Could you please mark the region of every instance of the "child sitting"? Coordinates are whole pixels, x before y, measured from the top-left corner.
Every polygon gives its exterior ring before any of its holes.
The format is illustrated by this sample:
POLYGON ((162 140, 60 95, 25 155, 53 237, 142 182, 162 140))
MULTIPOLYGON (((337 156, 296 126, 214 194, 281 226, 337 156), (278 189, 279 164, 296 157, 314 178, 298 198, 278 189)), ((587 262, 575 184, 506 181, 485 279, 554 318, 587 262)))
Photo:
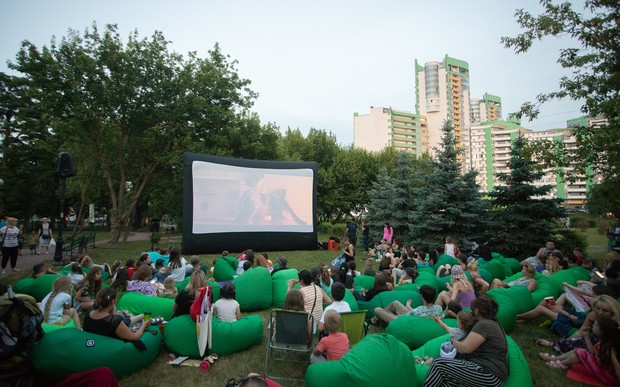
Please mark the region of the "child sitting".
POLYGON ((164 281, 164 290, 162 291, 158 291, 158 297, 166 298, 175 299, 178 293, 178 290, 175 285, 176 283, 173 277, 167 277, 164 281))
POLYGON ((416 268, 412 267, 408 267, 404 270, 405 276, 401 277, 398 283, 399 285, 410 284, 414 282, 418 275, 418 272, 416 268))
POLYGON ((444 330, 450 334, 451 338, 460 341, 464 339, 469 333, 473 327, 475 321, 471 312, 465 311, 460 311, 457 315, 457 328, 453 328, 448 326, 441 320, 440 316, 431 316, 444 330))
POLYGON ((214 316, 223 322, 233 322, 238 321, 241 317, 240 305, 235 299, 236 294, 235 287, 232 283, 227 283, 221 288, 220 299, 215 302, 213 309, 214 316))
POLYGON ((336 310, 330 310, 326 312, 324 325, 330 335, 321 339, 313 352, 310 359, 312 364, 325 361, 338 360, 349 350, 349 340, 346 334, 339 331, 341 324, 341 316, 336 310))
POLYGON ((72 287, 76 285, 84 279, 84 275, 81 267, 79 263, 75 262, 74 261, 71 265, 71 270, 68 276, 71 280, 72 287))

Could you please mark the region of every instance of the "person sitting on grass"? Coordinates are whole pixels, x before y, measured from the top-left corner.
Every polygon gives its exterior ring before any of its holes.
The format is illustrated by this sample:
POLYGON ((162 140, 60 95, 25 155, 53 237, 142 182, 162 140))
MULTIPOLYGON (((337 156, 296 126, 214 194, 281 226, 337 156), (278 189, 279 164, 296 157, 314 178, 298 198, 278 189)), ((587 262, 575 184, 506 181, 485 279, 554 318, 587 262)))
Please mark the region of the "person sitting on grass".
POLYGON ((235 299, 236 295, 235 286, 231 283, 227 283, 221 288, 220 297, 214 304, 213 311, 214 316, 223 322, 235 322, 241 319, 240 305, 235 299))
POLYGON ((106 288, 99 291, 95 300, 93 309, 85 314, 84 323, 84 331, 109 337, 123 340, 132 341, 139 340, 144 332, 150 325, 151 320, 143 320, 141 325, 134 333, 125 322, 123 316, 116 313, 116 291, 111 288, 106 288))
POLYGON ((318 331, 322 332, 324 328, 324 324, 325 316, 328 310, 334 310, 340 313, 350 312, 351 310, 350 306, 347 302, 343 301, 345 295, 346 289, 342 283, 337 282, 332 285, 331 290, 331 294, 333 302, 325 308, 322 315, 318 325, 318 331))
POLYGON ((186 269, 186 262, 185 258, 181 257, 180 252, 177 248, 174 247, 170 249, 170 258, 168 264, 162 269, 157 273, 156 273, 154 277, 158 282, 162 283, 168 276, 172 276, 176 282, 180 282, 184 281, 185 277, 186 269))
POLYGON ((79 312, 83 312, 93 307, 96 294, 99 292, 102 286, 102 269, 98 266, 93 266, 90 271, 82 281, 76 285, 75 289, 76 293, 75 294, 73 307, 79 312))
POLYGON ((601 339, 595 346, 586 335, 587 349, 578 348, 557 356, 551 355, 547 353, 541 353, 540 357, 547 362, 548 367, 559 369, 565 369, 571 366, 571 369, 567 372, 567 377, 574 380, 582 383, 611 386, 615 386, 620 385, 620 366, 618 350, 620 349, 620 335, 618 335, 619 326, 617 322, 612 319, 605 317, 599 317, 593 324, 592 331, 601 339))
POLYGON ((176 283, 174 279, 175 278, 169 277, 164 280, 164 290, 160 292, 157 292, 158 297, 175 299, 178 294, 178 290, 175 285, 176 283))
POLYGON ((534 277, 536 273, 534 266, 525 262, 521 262, 522 268, 522 277, 515 280, 507 283, 502 281, 497 278, 492 281, 491 285, 491 289, 500 288, 507 288, 518 285, 526 286, 531 293, 536 290, 537 283, 534 277))
POLYGON ((68 323, 71 319, 73 320, 77 329, 81 329, 81 326, 79 316, 75 309, 71 307, 71 302, 72 286, 70 278, 66 276, 59 276, 54 283, 53 290, 41 301, 40 308, 43 313, 44 323, 59 325, 63 326, 68 323))
POLYGON ((432 287, 428 285, 421 286, 419 291, 421 300, 424 305, 414 308, 410 307, 412 300, 407 300, 406 305, 402 305, 397 299, 383 308, 378 307, 374 309, 375 317, 371 318, 371 324, 376 325, 381 321, 387 323, 403 315, 408 315, 420 317, 441 316, 443 313, 441 306, 434 304, 436 294, 436 290, 432 287))
POLYGON ((328 310, 325 315, 325 327, 328 331, 329 335, 321 339, 315 348, 310 358, 311 363, 313 364, 325 361, 339 360, 350 348, 348 336, 344 333, 340 332, 341 322, 341 316, 336 310, 328 310))

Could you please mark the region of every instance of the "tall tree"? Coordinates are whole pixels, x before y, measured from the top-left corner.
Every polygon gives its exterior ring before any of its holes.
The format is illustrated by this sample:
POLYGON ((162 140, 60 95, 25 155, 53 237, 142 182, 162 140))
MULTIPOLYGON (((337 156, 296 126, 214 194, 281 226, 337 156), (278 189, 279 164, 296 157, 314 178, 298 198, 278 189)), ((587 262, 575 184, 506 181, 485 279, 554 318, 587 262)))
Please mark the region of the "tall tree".
POLYGON ((415 178, 417 187, 413 189, 413 207, 409 217, 409 225, 410 237, 416 244, 435 244, 442 243, 448 235, 454 238, 471 237, 477 235, 484 229, 485 207, 480 197, 475 180, 476 173, 472 171, 463 176, 461 174, 461 166, 458 157, 461 152, 457 147, 454 135, 454 129, 450 121, 446 121, 442 128, 443 133, 441 147, 437 152, 436 159, 433 163, 434 169, 429 173, 417 173, 415 178))
MULTIPOLYGON (((513 48, 517 54, 526 53, 536 41, 548 37, 567 36, 573 38, 574 46, 560 50, 558 61, 562 67, 571 70, 571 74, 561 78, 558 90, 539 94, 534 102, 524 103, 517 115, 535 119, 538 115, 540 106, 549 100, 567 98, 574 100, 583 101, 582 112, 593 118, 607 118, 607 124, 580 128, 574 131, 578 146, 574 149, 565 149, 564 156, 556 158, 557 162, 574 163, 580 167, 579 172, 585 174, 590 166, 602 174, 604 178, 603 185, 614 185, 620 170, 620 40, 617 35, 620 30, 620 2, 616 0, 587 0, 582 3, 583 11, 573 10, 574 2, 568 1, 559 2, 550 0, 540 0, 544 10, 540 15, 534 15, 521 9, 517 10, 515 15, 518 23, 524 31, 516 37, 504 37, 500 40, 508 48, 513 48)), ((602 187, 601 191, 613 191, 613 187, 602 187)))
POLYGON ((376 180, 372 182, 372 187, 369 191, 369 201, 367 205, 368 213, 366 221, 370 228, 371 235, 371 240, 378 241, 382 238, 383 223, 387 222, 391 222, 392 216, 394 209, 393 185, 392 178, 389 174, 387 168, 384 167, 379 170, 376 180))
POLYGON ((564 210, 559 205, 562 199, 548 199, 542 198, 552 190, 552 185, 537 186, 533 183, 540 179, 545 173, 536 169, 536 162, 532 160, 531 155, 525 151, 526 143, 523 137, 519 135, 514 141, 511 147, 511 158, 509 163, 510 173, 498 173, 497 178, 502 182, 494 187, 494 191, 490 193, 493 205, 492 218, 492 235, 498 250, 509 256, 521 258, 531 255, 550 238, 554 219, 564 215, 564 210))
POLYGON ((209 58, 203 59, 190 52, 187 58, 168 50, 168 43, 161 32, 156 32, 149 38, 139 38, 137 31, 130 34, 126 45, 121 39, 115 25, 107 25, 101 34, 95 24, 81 35, 72 29, 59 43, 53 40, 49 47, 39 48, 25 40, 15 62, 9 66, 25 75, 28 82, 30 96, 50 119, 50 125, 64 142, 63 149, 87 152, 96 161, 108 189, 110 200, 112 227, 111 242, 118 241, 147 185, 159 170, 172 163, 181 164, 179 159, 170 159, 170 152, 181 149, 191 142, 208 142, 214 146, 223 148, 231 144, 226 132, 237 121, 237 115, 251 107, 256 94, 248 89, 249 81, 238 77, 234 62, 221 53, 217 45, 209 53, 209 58))

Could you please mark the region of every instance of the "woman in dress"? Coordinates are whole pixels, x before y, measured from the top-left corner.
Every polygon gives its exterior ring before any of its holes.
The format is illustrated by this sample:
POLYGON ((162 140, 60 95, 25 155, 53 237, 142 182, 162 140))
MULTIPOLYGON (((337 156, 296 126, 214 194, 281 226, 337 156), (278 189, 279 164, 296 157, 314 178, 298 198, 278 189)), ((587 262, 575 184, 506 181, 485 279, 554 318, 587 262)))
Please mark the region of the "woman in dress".
POLYGON ((53 236, 51 227, 49 223, 49 219, 44 217, 41 220, 42 223, 39 226, 38 232, 39 242, 39 249, 36 254, 40 254, 43 248, 45 248, 45 253, 48 254, 49 252, 49 245, 51 240, 53 236))

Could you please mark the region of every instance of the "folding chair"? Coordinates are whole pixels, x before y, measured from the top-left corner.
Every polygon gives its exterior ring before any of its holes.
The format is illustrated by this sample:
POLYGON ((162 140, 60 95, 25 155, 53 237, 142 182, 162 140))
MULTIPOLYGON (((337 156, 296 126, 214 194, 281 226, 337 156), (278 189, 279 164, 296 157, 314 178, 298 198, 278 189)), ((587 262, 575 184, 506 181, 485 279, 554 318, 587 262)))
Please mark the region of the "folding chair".
POLYGON ((269 341, 266 349, 264 370, 264 374, 272 379, 293 380, 302 380, 304 379, 289 378, 274 376, 269 374, 268 369, 270 357, 274 360, 290 362, 304 362, 309 363, 310 359, 309 354, 313 352, 311 327, 313 326, 313 316, 305 312, 292 311, 279 309, 274 309, 271 313, 269 332, 269 341), (305 353, 303 360, 295 360, 290 356, 284 356, 279 358, 274 355, 274 351, 305 353))
POLYGON ((367 326, 366 322, 367 310, 361 310, 359 311, 345 312, 340 314, 341 316, 341 332, 346 333, 348 337, 349 341, 351 347, 361 340, 367 333, 367 326))

